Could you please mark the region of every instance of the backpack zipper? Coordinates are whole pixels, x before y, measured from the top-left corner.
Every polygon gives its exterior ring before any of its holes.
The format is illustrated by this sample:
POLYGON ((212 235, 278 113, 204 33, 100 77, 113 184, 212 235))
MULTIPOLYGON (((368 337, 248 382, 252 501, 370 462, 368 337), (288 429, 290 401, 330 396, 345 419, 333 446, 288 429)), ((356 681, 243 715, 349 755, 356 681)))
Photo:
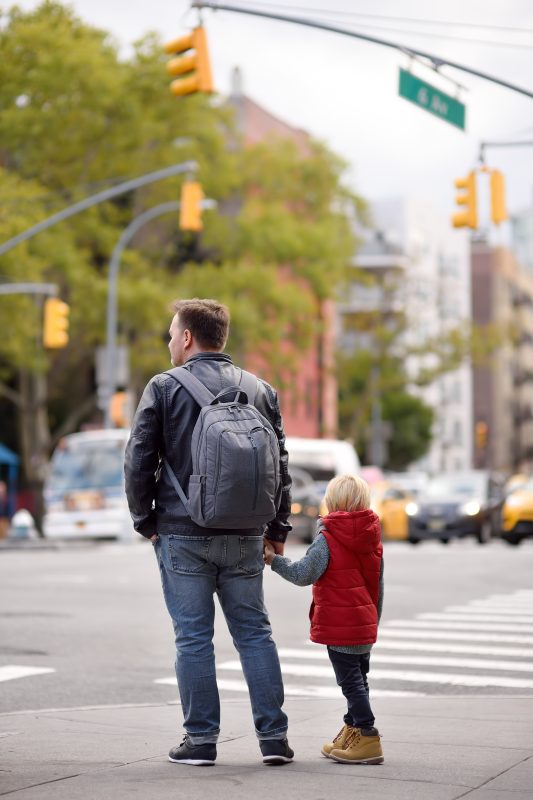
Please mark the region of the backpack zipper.
POLYGON ((257 448, 255 440, 253 437, 254 430, 261 430, 261 428, 254 428, 248 435, 253 450, 254 466, 254 499, 252 508, 252 512, 256 510, 258 493, 258 459, 257 448))

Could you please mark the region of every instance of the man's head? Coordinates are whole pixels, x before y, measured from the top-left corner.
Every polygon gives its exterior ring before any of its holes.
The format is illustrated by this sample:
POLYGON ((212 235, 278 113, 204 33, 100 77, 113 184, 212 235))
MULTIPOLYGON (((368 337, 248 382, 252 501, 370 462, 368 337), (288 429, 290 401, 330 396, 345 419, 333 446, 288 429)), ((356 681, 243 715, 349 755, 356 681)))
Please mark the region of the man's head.
POLYGON ((190 357, 200 352, 223 352, 228 336, 230 317, 228 308, 214 300, 193 298, 188 300, 178 300, 173 303, 174 314, 169 331, 170 336, 169 349, 173 366, 180 366, 190 357))

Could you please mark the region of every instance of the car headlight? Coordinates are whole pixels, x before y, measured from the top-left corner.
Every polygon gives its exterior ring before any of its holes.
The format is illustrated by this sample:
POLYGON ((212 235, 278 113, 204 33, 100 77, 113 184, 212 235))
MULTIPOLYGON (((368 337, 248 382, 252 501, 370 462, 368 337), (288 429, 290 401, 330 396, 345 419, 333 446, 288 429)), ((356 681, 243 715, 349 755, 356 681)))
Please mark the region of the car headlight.
POLYGON ((524 502, 522 498, 518 497, 508 497, 505 501, 505 506, 514 507, 518 507, 525 503, 524 502))
POLYGON ((480 512, 481 508, 479 502, 474 500, 464 503, 460 508, 460 513, 469 516, 475 516, 480 512))
POLYGON ((408 502, 405 507, 405 511, 408 516, 415 516, 419 511, 419 507, 416 503, 412 502, 408 502))

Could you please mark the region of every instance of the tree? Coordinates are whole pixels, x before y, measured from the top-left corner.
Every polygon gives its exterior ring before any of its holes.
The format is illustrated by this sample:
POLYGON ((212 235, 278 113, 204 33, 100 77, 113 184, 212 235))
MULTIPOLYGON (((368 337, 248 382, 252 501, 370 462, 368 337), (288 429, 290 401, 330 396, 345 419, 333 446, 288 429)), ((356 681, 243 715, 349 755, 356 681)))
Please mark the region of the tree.
MULTIPOLYGON (((237 137, 229 108, 200 95, 178 101, 169 94, 162 43, 152 33, 136 44, 132 58, 121 60, 109 35, 82 22, 69 8, 47 1, 30 13, 14 7, 4 15, 0 33, 0 156, 2 190, 0 239, 5 240, 64 207, 108 185, 178 161, 197 160, 206 195, 217 200, 220 211, 205 213, 205 231, 199 239, 182 235, 171 215, 142 230, 122 260, 119 284, 119 340, 130 345, 133 387, 140 388, 152 373, 168 367, 168 355, 161 341, 168 329, 168 303, 173 296, 216 294, 230 304, 233 320, 233 346, 240 352, 255 350, 270 368, 290 379, 291 362, 284 343, 291 341, 304 351, 314 333, 317 302, 330 294, 354 250, 347 213, 356 214, 362 203, 342 187, 343 164, 321 144, 310 141, 307 154, 298 154, 290 144, 279 142, 247 150, 228 146, 237 137)), ((94 349, 104 342, 108 259, 124 227, 143 210, 179 196, 181 180, 169 180, 89 210, 18 247, 2 258, 2 276, 8 280, 48 281, 58 285, 61 297, 71 304, 71 339, 67 350, 45 354, 39 344, 40 309, 26 297, 0 299, 5 328, 0 345, 0 396, 17 407, 26 476, 32 475, 33 465, 44 463, 55 440, 91 416, 95 411, 94 349)))

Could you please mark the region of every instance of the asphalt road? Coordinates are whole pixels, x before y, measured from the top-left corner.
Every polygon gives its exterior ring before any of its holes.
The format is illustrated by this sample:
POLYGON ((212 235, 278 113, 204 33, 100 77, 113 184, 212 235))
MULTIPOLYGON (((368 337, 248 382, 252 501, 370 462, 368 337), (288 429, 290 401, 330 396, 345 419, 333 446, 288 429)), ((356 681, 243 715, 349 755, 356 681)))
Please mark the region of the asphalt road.
MULTIPOLYGON (((174 650, 172 628, 163 604, 155 560, 150 543, 140 540, 128 545, 91 543, 48 550, 0 550, 0 711, 124 704, 173 702, 178 698, 173 678, 174 650)), ((402 695, 533 695, 533 541, 514 549, 499 541, 483 547, 468 541, 449 544, 425 543, 415 547, 402 543, 385 544, 385 602, 379 641, 372 655, 371 688, 375 696, 402 695)), ((330 697, 339 695, 323 648, 307 644, 310 589, 294 587, 266 569, 265 593, 284 671, 287 695, 330 697)), ((236 654, 218 613, 216 639, 219 680, 223 697, 241 697, 245 689, 236 654)), ((299 558, 306 548, 299 543, 287 546, 288 557, 299 558)))

